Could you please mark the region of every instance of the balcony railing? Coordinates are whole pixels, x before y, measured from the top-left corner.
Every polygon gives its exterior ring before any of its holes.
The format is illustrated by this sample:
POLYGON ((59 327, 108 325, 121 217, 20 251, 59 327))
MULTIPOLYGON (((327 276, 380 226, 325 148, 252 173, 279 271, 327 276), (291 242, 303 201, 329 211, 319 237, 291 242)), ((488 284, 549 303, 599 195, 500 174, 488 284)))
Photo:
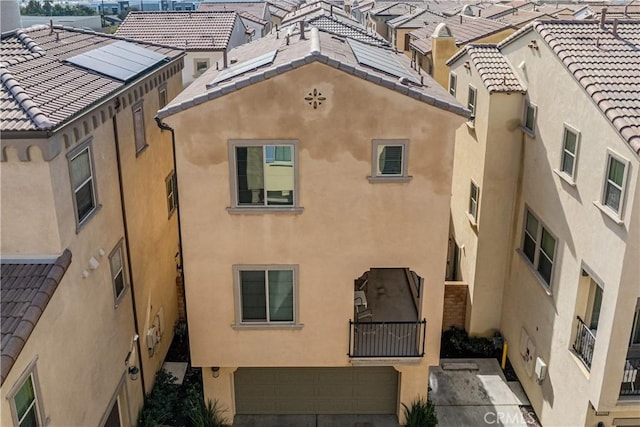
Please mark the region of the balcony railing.
POLYGON ((357 322, 349 321, 349 349, 348 356, 356 358, 407 357, 423 357, 425 347, 426 319, 420 321, 386 322, 357 322))
POLYGON ((640 396, 640 357, 627 357, 624 368, 620 392, 620 396, 640 396))
POLYGON ((595 335, 579 316, 577 318, 577 331, 575 340, 572 348, 590 371, 593 356, 593 352, 595 344, 595 335))

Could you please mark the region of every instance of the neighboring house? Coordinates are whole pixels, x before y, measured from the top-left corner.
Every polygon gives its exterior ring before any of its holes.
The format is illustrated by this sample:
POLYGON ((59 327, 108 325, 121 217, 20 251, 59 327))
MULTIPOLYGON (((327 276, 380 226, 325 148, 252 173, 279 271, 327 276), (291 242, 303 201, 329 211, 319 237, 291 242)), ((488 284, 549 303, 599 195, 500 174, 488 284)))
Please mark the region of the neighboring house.
POLYGON ((254 31, 252 39, 256 39, 260 38, 269 32, 271 28, 271 15, 269 11, 268 3, 263 1, 259 2, 251 1, 233 1, 229 2, 203 2, 199 4, 197 11, 236 11, 240 16, 242 21, 247 28, 254 31))
POLYGON ((389 41, 391 41, 391 36, 388 30, 387 22, 394 19, 409 13, 413 13, 419 4, 418 3, 402 2, 383 2, 380 6, 376 7, 369 12, 369 17, 370 21, 366 25, 389 41))
POLYGON ((459 249, 457 278, 469 284, 470 303, 467 327, 472 334, 490 334, 498 328, 509 344, 509 358, 542 425, 637 425, 640 411, 640 247, 640 107, 637 89, 640 78, 640 56, 634 46, 640 44, 640 21, 543 21, 535 22, 495 46, 468 46, 451 59, 451 91, 474 110, 475 121, 457 131, 452 207, 453 235, 459 249), (527 91, 522 96, 519 85, 527 91))
POLYGON ((170 137, 160 132, 153 118, 156 111, 181 90, 182 51, 87 31, 53 26, 39 26, 2 34, 0 72, 2 84, 0 113, 1 145, 1 215, 2 219, 1 262, 2 379, 1 426, 36 425, 132 425, 168 350, 177 316, 176 261, 178 247, 174 169, 170 137), (161 341, 147 341, 148 332, 161 341))
POLYGON ((516 28, 510 25, 482 18, 459 15, 452 17, 437 20, 409 33, 410 40, 409 44, 412 62, 432 76, 443 87, 448 88, 449 68, 446 64, 447 60, 462 47, 471 42, 494 43, 499 42, 515 32, 516 28))
POLYGON ((251 32, 243 23, 239 14, 234 11, 225 11, 199 12, 131 12, 117 29, 116 35, 142 41, 161 44, 186 51, 183 71, 183 84, 186 86, 216 62, 225 59, 226 51, 251 40, 251 32))
POLYGON ((316 17, 328 15, 331 16, 335 16, 343 20, 350 21, 355 23, 355 19, 346 12, 339 6, 324 0, 320 0, 305 5, 291 12, 284 17, 281 23, 282 26, 289 25, 303 20, 308 21, 316 17))
POLYGON ((359 23, 369 29, 368 23, 370 20, 369 14, 371 10, 375 7, 375 0, 366 0, 359 2, 358 0, 354 0, 351 6, 350 10, 351 14, 359 23))
POLYGON ((407 404, 427 392, 429 367, 439 360, 454 132, 466 119, 469 113, 435 82, 412 71, 405 55, 313 29, 287 37, 271 35, 231 51, 238 64, 221 71, 211 69, 157 114, 175 133, 180 198, 185 280, 192 364, 202 367, 205 399, 215 399, 232 414, 402 414, 401 403, 407 404))
POLYGON ((444 19, 442 16, 425 9, 417 9, 412 12, 387 21, 388 33, 388 39, 392 45, 398 50, 405 53, 410 57, 410 33, 415 30, 431 24, 436 24, 444 19))
POLYGON ((506 24, 512 25, 517 28, 522 28, 527 24, 535 20, 550 20, 555 19, 555 17, 542 11, 525 10, 519 9, 514 9, 513 13, 506 14, 496 18, 491 18, 497 21, 502 22, 506 24))

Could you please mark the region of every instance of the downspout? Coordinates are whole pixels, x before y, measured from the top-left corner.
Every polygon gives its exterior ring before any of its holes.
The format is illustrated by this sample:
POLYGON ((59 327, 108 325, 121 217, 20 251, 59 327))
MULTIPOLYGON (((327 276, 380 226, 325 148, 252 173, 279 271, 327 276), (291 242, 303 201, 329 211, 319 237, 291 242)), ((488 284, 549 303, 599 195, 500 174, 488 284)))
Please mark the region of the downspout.
MULTIPOLYGON (((176 187, 174 190, 178 192, 178 202, 176 208, 178 231, 180 254, 180 267, 179 271, 182 281, 182 290, 184 301, 183 300, 184 306, 185 316, 188 320, 188 315, 186 296, 186 290, 184 274, 184 269, 183 246, 181 224, 181 211, 178 187, 179 189, 177 163, 176 149, 175 130, 164 122, 156 115, 154 118, 158 127, 163 131, 170 131, 172 139, 172 152, 174 168, 174 172, 176 187)), ((188 329, 188 321, 187 322, 187 331, 188 329)), ((189 353, 189 361, 190 359, 190 351, 189 353)))
MULTIPOLYGON (((124 228, 124 241, 129 274, 129 281, 131 293, 133 318, 134 322, 134 329, 136 334, 140 337, 138 326, 138 318, 136 306, 133 277, 133 266, 131 260, 129 239, 128 226, 126 215, 122 169, 120 153, 120 144, 118 135, 117 118, 118 107, 112 119, 115 145, 118 180, 121 208, 122 219, 124 228)), ((143 395, 143 401, 145 404, 147 399, 143 368, 141 346, 140 344, 141 338, 136 341, 136 347, 139 357, 139 362, 140 376, 143 395)))

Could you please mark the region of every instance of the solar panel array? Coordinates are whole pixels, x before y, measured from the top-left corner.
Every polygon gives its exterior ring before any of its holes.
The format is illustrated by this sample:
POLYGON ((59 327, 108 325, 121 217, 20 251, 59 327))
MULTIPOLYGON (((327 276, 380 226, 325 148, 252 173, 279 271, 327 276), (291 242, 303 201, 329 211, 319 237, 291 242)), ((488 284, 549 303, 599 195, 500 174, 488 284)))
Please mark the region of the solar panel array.
POLYGON ((66 59, 67 62, 112 78, 125 82, 130 80, 159 63, 168 59, 166 56, 132 43, 124 41, 117 41, 117 42, 88 51, 66 59))
POLYGON ((399 78, 405 78, 417 85, 421 82, 407 70, 399 61, 393 52, 356 41, 352 39, 346 39, 353 52, 359 65, 364 65, 399 78))
POLYGON ((277 53, 277 49, 239 64, 233 66, 220 72, 207 87, 208 88, 242 74, 246 72, 251 71, 263 66, 272 64, 277 53))

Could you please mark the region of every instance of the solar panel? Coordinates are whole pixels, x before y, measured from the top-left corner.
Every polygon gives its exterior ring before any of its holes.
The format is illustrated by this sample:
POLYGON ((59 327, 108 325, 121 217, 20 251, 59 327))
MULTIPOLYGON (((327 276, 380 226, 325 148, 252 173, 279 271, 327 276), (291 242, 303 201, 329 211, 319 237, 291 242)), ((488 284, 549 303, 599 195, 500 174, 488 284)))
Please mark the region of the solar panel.
POLYGON ((419 80, 407 71, 405 67, 401 64, 394 54, 390 51, 356 41, 352 39, 347 39, 347 42, 350 46, 355 56, 358 63, 399 78, 405 78, 416 84, 420 84, 419 80))
POLYGON ((278 50, 274 50, 245 62, 235 65, 227 69, 221 71, 207 87, 208 88, 212 87, 217 84, 247 72, 266 65, 270 65, 274 60, 278 50))
POLYGON ((117 41, 117 42, 85 52, 67 59, 66 61, 70 63, 121 81, 128 81, 157 64, 168 59, 166 56, 132 43, 124 41, 117 41))

